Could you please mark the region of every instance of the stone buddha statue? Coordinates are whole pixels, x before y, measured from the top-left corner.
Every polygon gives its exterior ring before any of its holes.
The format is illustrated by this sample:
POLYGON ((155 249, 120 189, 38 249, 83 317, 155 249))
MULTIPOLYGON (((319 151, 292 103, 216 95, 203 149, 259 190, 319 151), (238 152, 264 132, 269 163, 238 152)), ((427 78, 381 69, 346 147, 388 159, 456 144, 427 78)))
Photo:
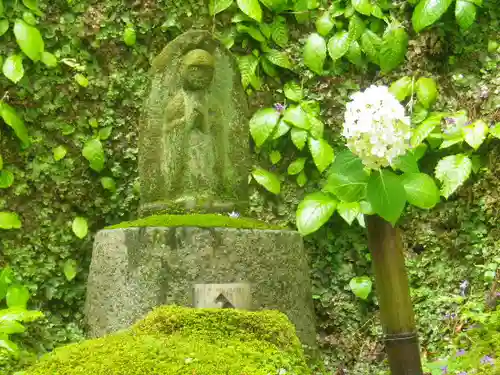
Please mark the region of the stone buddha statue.
POLYGON ((141 217, 156 213, 223 212, 245 209, 247 198, 247 180, 250 167, 247 108, 246 97, 241 86, 240 79, 233 56, 205 31, 190 31, 173 40, 154 61, 151 91, 146 103, 146 111, 139 133, 139 169, 141 188, 141 217))

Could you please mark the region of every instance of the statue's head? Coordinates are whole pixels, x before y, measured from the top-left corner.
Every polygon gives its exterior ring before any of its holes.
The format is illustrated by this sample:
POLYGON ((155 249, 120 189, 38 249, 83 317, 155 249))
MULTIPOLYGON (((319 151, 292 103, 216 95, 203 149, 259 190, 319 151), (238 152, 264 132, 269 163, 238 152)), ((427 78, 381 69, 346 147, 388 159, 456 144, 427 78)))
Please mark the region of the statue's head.
POLYGON ((185 87, 192 90, 200 90, 208 87, 212 81, 214 73, 214 57, 208 52, 202 49, 194 49, 189 52, 183 57, 182 66, 182 76, 185 87))

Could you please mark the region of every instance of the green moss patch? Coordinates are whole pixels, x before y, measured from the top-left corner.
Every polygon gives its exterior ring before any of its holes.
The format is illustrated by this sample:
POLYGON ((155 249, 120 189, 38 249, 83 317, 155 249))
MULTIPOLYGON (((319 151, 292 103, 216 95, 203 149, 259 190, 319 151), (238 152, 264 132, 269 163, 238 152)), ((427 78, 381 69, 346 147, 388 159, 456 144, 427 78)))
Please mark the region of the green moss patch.
POLYGON ((285 315, 277 311, 255 312, 244 312, 231 309, 193 309, 174 306, 160 307, 127 331, 97 339, 63 347, 46 356, 26 372, 26 375, 163 375, 171 374, 188 375, 259 375, 276 374, 285 371, 289 374, 304 375, 309 373, 300 344, 295 334, 295 329, 285 315))
POLYGON ((261 221, 249 218, 234 218, 226 215, 208 214, 191 214, 187 215, 155 215, 133 221, 123 222, 119 224, 107 227, 104 229, 114 229, 136 227, 195 227, 212 228, 217 227, 228 228, 251 229, 274 230, 286 230, 286 228, 275 225, 271 225, 261 221))

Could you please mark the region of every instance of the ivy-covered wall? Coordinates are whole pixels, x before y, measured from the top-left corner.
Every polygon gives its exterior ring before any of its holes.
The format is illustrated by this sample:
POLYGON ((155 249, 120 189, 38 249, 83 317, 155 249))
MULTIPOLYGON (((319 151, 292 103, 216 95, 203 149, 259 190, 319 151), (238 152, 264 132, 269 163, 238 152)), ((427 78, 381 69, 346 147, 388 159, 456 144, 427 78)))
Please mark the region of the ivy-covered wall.
MULTIPOLYGON (((138 200, 137 169, 137 123, 148 87, 149 62, 174 37, 191 27, 206 28, 221 36, 237 55, 246 56, 257 50, 252 30, 235 26, 236 4, 214 17, 209 15, 209 1, 189 0, 81 1, 58 0, 39 3, 40 12, 31 9, 48 51, 59 61, 55 68, 23 57, 24 73, 17 83, 0 74, 1 99, 23 118, 32 144, 25 149, 10 127, 0 121, 0 152, 4 169, 15 178, 0 190, 0 211, 17 213, 23 227, 13 230, 0 230, 0 266, 10 265, 32 294, 32 306, 47 312, 47 321, 34 326, 21 337, 26 345, 42 352, 62 343, 78 339, 82 333, 82 309, 93 235, 100 228, 135 218, 138 200), (99 139, 105 156, 104 165, 92 168, 83 151, 91 139, 99 139), (124 42, 124 30, 134 27, 136 42, 130 31, 124 42), (77 216, 85 223, 74 231, 77 216)), ((410 37, 405 63, 389 74, 381 73, 375 63, 358 68, 344 63, 328 67, 328 74, 314 75, 304 62, 302 49, 308 35, 317 28, 316 21, 330 1, 273 17, 266 13, 265 20, 269 25, 285 25, 286 43, 278 36, 273 40, 294 67, 293 71, 279 66, 289 63, 263 64, 255 71, 257 78, 243 74, 250 84, 248 92, 253 109, 284 102, 283 84, 293 77, 303 85, 306 98, 320 102, 326 137, 334 147, 341 143, 339 136, 345 104, 351 92, 375 82, 387 84, 405 74, 426 74, 436 78, 441 88, 437 107, 455 110, 466 108, 474 119, 482 115, 493 121, 500 121, 498 55, 492 42, 500 44, 498 2, 488 1, 478 11, 478 22, 465 32, 453 22, 453 12, 444 16, 442 24, 416 35, 410 24, 412 5, 395 1, 391 14, 399 19, 410 37)), ((473 309, 491 292, 483 281, 484 270, 474 266, 486 264, 499 254, 498 204, 498 139, 481 148, 485 168, 479 174, 485 178, 472 181, 446 202, 429 212, 412 208, 401 224, 408 252, 408 267, 423 346, 430 353, 445 348, 443 333, 456 331, 460 323, 443 317, 460 309, 473 309), (456 303, 462 280, 469 280, 470 305, 456 303)), ((363 229, 334 217, 327 226, 306 239, 310 253, 320 342, 331 368, 356 366, 359 372, 383 358, 374 297, 360 302, 348 288, 352 276, 370 274, 370 263, 363 229)), ((294 225, 296 206, 305 193, 316 190, 319 177, 315 168, 308 169, 308 183, 298 185, 294 176, 287 177, 287 166, 298 154, 286 145, 280 163, 272 164, 264 152, 255 158, 283 179, 280 196, 271 196, 259 186, 253 185, 250 215, 276 223, 294 225)), ((16 19, 26 18, 30 2, 3 1, 10 29, 0 37, 0 57, 21 54, 12 31, 16 19)))

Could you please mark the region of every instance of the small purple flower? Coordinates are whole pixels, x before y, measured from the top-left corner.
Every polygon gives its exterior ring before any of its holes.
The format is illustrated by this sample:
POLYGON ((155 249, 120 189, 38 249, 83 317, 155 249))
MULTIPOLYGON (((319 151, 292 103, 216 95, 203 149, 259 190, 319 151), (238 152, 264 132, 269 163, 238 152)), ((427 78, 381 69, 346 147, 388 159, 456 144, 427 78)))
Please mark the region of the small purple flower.
POLYGON ((467 375, 467 372, 465 371, 461 371, 461 372, 457 374, 459 375, 467 375))
POLYGON ((448 366, 446 365, 442 367, 441 366, 441 370, 443 375, 448 374, 448 366))
POLYGON ((480 361, 481 364, 489 364, 493 366, 494 364, 494 359, 491 357, 487 355, 485 355, 480 361))
POLYGON ((458 357, 462 356, 466 354, 466 351, 463 349, 461 349, 456 352, 456 356, 458 357))
POLYGON ((275 103, 274 106, 275 110, 279 112, 280 113, 284 112, 284 111, 286 108, 286 106, 280 103, 275 103))

